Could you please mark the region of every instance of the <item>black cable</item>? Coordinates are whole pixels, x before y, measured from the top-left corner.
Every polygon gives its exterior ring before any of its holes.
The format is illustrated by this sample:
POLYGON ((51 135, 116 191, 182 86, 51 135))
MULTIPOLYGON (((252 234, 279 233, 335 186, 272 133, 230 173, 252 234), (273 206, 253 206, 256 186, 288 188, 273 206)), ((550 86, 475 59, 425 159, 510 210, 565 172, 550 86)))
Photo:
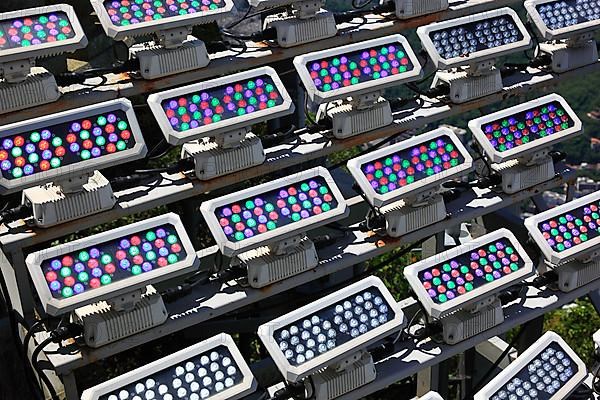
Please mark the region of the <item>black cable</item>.
POLYGON ((56 76, 56 79, 58 86, 69 86, 75 84, 84 84, 87 79, 98 78, 102 78, 102 82, 98 85, 91 85, 96 87, 106 83, 107 79, 104 75, 108 73, 116 74, 121 73, 138 71, 140 68, 139 60, 134 58, 127 61, 117 66, 110 67, 92 68, 87 70, 81 71, 63 73, 56 76))
POLYGON ((371 275, 378 271, 387 265, 394 262, 398 259, 413 251, 418 246, 422 245, 423 242, 427 240, 427 237, 413 243, 397 252, 392 252, 392 254, 384 260, 372 267, 367 269, 362 273, 357 276, 358 280, 371 275))
POLYGON ((570 395, 566 398, 569 400, 589 400, 593 394, 595 392, 584 382, 570 395))
POLYGON ((252 6, 248 5, 248 10, 247 8, 246 12, 243 17, 242 17, 237 21, 231 24, 224 28, 226 30, 232 29, 233 28, 242 22, 247 18, 248 18, 251 10, 252 10, 252 6))
POLYGON ((280 143, 284 140, 296 135, 296 126, 292 124, 287 130, 278 132, 271 134, 262 136, 261 141, 265 147, 272 147, 280 143))
POLYGON ((52 400, 59 400, 58 396, 55 389, 43 369, 39 364, 38 358, 40 353, 48 344, 52 343, 54 339, 52 337, 48 337, 39 344, 35 349, 32 354, 31 361, 34 369, 46 387, 49 393, 52 400))
POLYGON ((370 5, 373 1, 374 0, 368 0, 363 4, 359 4, 359 0, 352 0, 352 7, 355 9, 362 9, 370 5))
MULTIPOLYGON (((489 369, 473 388, 472 392, 477 393, 499 366, 502 361, 506 358, 515 345, 522 335, 526 330, 527 323, 521 327, 519 331, 513 338, 510 343, 502 353, 496 360, 489 369)), ((468 396, 464 396, 463 400, 468 400, 468 396)))
POLYGON ((343 166, 346 165, 349 160, 364 155, 381 147, 399 137, 406 132, 401 131, 386 138, 372 146, 371 146, 355 155, 345 160, 340 162, 333 165, 328 168, 330 170, 334 170, 343 166))
MULTIPOLYGON (((33 214, 33 210, 30 204, 22 204, 18 206, 10 209, 3 210, 5 211, 0 212, 0 223, 7 224, 16 221, 20 219, 25 219, 31 217, 33 214)), ((5 293, 8 295, 8 292, 5 293)))

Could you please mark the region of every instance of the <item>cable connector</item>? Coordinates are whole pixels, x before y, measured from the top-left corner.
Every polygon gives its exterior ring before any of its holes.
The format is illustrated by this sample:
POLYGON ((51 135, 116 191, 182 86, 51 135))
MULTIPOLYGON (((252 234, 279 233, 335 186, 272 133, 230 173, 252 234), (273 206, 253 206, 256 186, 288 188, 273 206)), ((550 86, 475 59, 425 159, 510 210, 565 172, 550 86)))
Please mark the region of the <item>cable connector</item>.
POLYGON ((556 163, 560 162, 565 160, 567 155, 566 154, 565 152, 557 151, 553 151, 549 152, 550 157, 552 157, 553 162, 556 163))
POLYGON ((78 324, 70 323, 66 325, 59 327, 49 333, 53 343, 59 344, 61 341, 73 338, 79 336, 83 334, 83 326, 78 324))
POLYGON ((536 288, 540 289, 551 284, 558 282, 558 274, 554 271, 550 270, 534 279, 531 285, 536 288))
POLYGON ((33 210, 30 204, 23 204, 14 208, 5 210, 0 213, 0 223, 8 224, 9 223, 14 222, 20 219, 25 219, 33 215, 33 210))
POLYGON ((368 9, 360 9, 337 13, 334 14, 336 24, 339 24, 351 22, 354 19, 363 17, 368 14, 379 14, 395 12, 395 1, 385 2, 384 4, 378 5, 368 9))
POLYGON ((109 73, 115 74, 138 71, 140 68, 140 64, 138 59, 133 58, 119 65, 106 68, 92 68, 88 70, 62 73, 55 77, 58 85, 62 87, 77 84, 83 84, 88 79, 97 78, 109 73))
POLYGON ((272 147, 280 143, 284 140, 291 137, 296 136, 295 129, 296 131, 296 126, 291 124, 290 128, 284 131, 276 132, 272 134, 262 136, 261 139, 264 147, 272 147))
POLYGON ((292 383, 287 383, 285 387, 276 391, 270 399, 271 400, 287 400, 290 398, 295 398, 302 395, 302 398, 305 398, 305 388, 303 382, 294 382, 292 383))
POLYGON ((184 283, 173 287, 169 288, 160 293, 161 297, 162 297, 164 302, 169 303, 188 294, 192 291, 193 285, 190 283, 184 283))

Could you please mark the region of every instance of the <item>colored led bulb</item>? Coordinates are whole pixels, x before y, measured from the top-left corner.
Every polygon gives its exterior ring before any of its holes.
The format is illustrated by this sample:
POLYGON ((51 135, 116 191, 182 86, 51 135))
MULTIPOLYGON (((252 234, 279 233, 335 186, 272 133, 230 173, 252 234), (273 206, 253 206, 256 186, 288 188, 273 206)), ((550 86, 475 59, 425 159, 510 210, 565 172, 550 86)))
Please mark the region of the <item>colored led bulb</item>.
POLYGON ((445 262, 423 270, 417 274, 419 281, 430 297, 437 304, 441 304, 461 296, 475 289, 497 280, 516 271, 524 265, 524 261, 516 252, 510 241, 505 238, 501 238, 479 247, 467 253, 461 254, 445 262))
POLYGON ((107 12, 110 19, 111 23, 117 26, 128 26, 143 23, 148 23, 165 18, 189 15, 221 9, 226 5, 224 0, 144 0, 140 1, 126 0, 105 0, 103 5, 107 12))
POLYGON ((171 126, 175 131, 182 132, 216 123, 221 121, 243 116, 268 109, 283 104, 284 100, 281 94, 276 89, 270 76, 265 75, 207 89, 200 92, 189 93, 184 96, 164 100, 160 104, 171 126))
POLYGON ((281 188, 272 190, 260 195, 218 208, 215 213, 222 231, 230 240, 238 242, 292 223, 300 221, 329 211, 338 206, 338 201, 332 196, 325 180, 319 176, 281 188))
POLYGON ((48 126, 43 129, 39 129, 32 131, 24 131, 4 137, 0 143, 0 173, 7 181, 62 167, 69 166, 93 158, 117 153, 134 147, 136 142, 129 128, 129 124, 126 113, 120 109, 100 115, 93 115, 89 117, 48 126), (94 141, 89 139, 89 130, 94 132, 94 141), (121 145, 113 146, 110 141, 118 140, 121 145), (115 121, 110 124, 108 120, 115 121), (104 122, 102 126, 99 121, 104 122))
POLYGON ((54 297, 59 299, 74 296, 101 286, 105 286, 123 279, 175 263, 185 258, 187 253, 178 243, 179 239, 175 227, 171 225, 165 225, 142 231, 68 254, 43 261, 41 267, 45 274, 46 281, 54 297), (157 238, 168 236, 167 243, 157 238), (140 249, 146 250, 141 253, 140 249))

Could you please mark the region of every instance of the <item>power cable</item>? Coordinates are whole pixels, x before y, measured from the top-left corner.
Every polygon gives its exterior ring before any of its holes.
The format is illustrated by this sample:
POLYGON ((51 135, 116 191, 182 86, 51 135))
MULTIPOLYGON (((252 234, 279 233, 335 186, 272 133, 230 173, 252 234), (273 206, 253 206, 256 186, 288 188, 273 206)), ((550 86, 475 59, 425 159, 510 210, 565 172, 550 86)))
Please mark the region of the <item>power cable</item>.
MULTIPOLYGON (((502 353, 496 360, 489 369, 477 383, 473 387, 472 393, 477 393, 499 366, 502 361, 506 358, 517 342, 526 330, 527 324, 521 326, 519 331, 512 339, 510 343, 502 353)), ((469 400, 469 396, 465 396, 462 400, 469 400)))
POLYGON ((53 337, 48 337, 39 344, 34 350, 32 354, 31 362, 34 369, 46 387, 49 393, 52 400, 59 400, 59 398, 54 387, 45 372, 39 364, 39 355, 42 350, 49 344, 53 342, 53 337))

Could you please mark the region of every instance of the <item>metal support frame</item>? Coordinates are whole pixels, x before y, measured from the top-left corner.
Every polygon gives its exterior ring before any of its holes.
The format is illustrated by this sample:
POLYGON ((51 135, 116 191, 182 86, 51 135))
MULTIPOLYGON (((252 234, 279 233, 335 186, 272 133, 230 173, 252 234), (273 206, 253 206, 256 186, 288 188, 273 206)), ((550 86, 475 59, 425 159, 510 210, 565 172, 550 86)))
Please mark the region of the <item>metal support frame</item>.
POLYGON ((370 394, 388 387, 391 384, 414 374, 420 370, 450 358, 494 336, 500 335, 517 326, 539 317, 550 311, 554 310, 600 288, 600 281, 596 280, 583 287, 568 293, 557 292, 549 289, 542 289, 528 288, 525 299, 519 299, 504 307, 505 320, 502 324, 465 341, 455 345, 437 344, 427 339, 420 342, 405 341, 397 343, 393 354, 376 364, 377 376, 376 380, 338 399, 343 400, 360 399, 370 394))
MULTIPOLYGON (((369 233, 356 232, 352 235, 341 239, 333 245, 319 250, 320 262, 316 268, 294 277, 271 285, 268 291, 247 288, 235 281, 220 283, 216 282, 198 286, 188 295, 166 305, 170 316, 166 323, 161 326, 142 332, 135 336, 95 349, 82 347, 81 352, 72 356, 62 356, 49 355, 50 361, 59 375, 64 376, 92 362, 118 354, 128 349, 197 325, 239 309, 345 269, 388 252, 403 245, 408 244, 444 231, 448 225, 475 219, 482 215, 499 210, 515 203, 523 201, 537 192, 558 186, 572 177, 573 171, 566 167, 558 166, 562 176, 546 183, 514 195, 499 195, 488 190, 475 189, 464 193, 462 197, 449 202, 447 206, 453 218, 396 239, 373 236, 369 233)), ((214 255, 218 249, 214 246, 198 252, 198 256, 203 260, 214 255)), ((363 200, 358 196, 348 201, 351 208, 363 206, 363 200)))
MULTIPOLYGON (((394 114, 395 122, 390 126, 345 140, 325 140, 327 131, 316 134, 299 129, 300 141, 295 139, 267 150, 267 161, 263 165, 207 182, 191 180, 182 174, 163 174, 157 184, 127 189, 117 193, 118 205, 112 210, 49 229, 32 229, 21 222, 0 228, 0 269, 7 282, 10 300, 18 313, 31 317, 34 307, 28 275, 23 267, 25 255, 30 249, 70 233, 163 205, 180 201, 329 155, 334 152, 386 137, 397 132, 419 128, 426 124, 537 90, 554 86, 557 81, 600 70, 600 62, 559 75, 534 69, 505 79, 504 91, 479 100, 452 106, 435 99, 427 99, 428 107, 415 109, 415 104, 409 104, 394 114)), ((514 195, 500 195, 487 191, 471 190, 447 205, 453 220, 444 221, 398 239, 378 238, 360 233, 319 251, 321 262, 316 269, 270 286, 267 292, 242 287, 238 282, 216 283, 199 286, 190 294, 168 305, 170 319, 164 325, 122 341, 97 349, 83 348, 81 353, 71 356, 47 355, 65 385, 67 399, 79 399, 74 371, 91 362, 118 354, 125 350, 191 327, 315 280, 346 269, 403 245, 438 233, 438 243, 443 243, 443 232, 448 226, 477 218, 524 200, 548 189, 572 180, 574 172, 562 165, 557 168, 562 176, 514 195)), ((101 90, 89 90, 73 85, 58 102, 11 114, 0 116, 0 125, 36 116, 122 96, 130 96, 181 85, 192 80, 201 80, 236 71, 240 64, 246 68, 290 59, 296 55, 406 30, 436 20, 454 18, 514 3, 516 0, 470 0, 454 2, 448 11, 405 21, 384 21, 361 28, 346 30, 334 38, 288 49, 263 49, 235 56, 230 52, 218 53, 208 69, 185 73, 149 82, 132 81, 127 75, 108 75, 108 85, 101 90)), ((513 305, 504 324, 458 345, 441 347, 439 356, 429 358, 414 347, 399 350, 399 356, 377 363, 378 377, 376 381, 342 398, 359 398, 416 372, 416 368, 429 367, 471 347, 489 336, 503 332, 518 324, 533 318, 587 293, 600 311, 600 293, 597 282, 588 285, 573 292, 539 300, 540 308, 528 309, 526 305, 513 305), (424 364, 403 360, 405 354, 412 354, 424 364), (511 311, 518 306, 521 313, 511 311)), ((214 257, 216 246, 198 252, 200 257, 207 260, 214 257)), ((349 202, 354 206, 363 206, 362 199, 356 198, 349 202)), ((575 192, 570 185, 567 199, 575 192)), ((443 373, 444 365, 432 375, 443 373)))
POLYGON ((359 18, 353 23, 338 24, 338 36, 289 48, 273 48, 260 43, 249 42, 245 44, 252 50, 238 55, 236 51, 223 51, 211 55, 211 63, 206 68, 186 72, 149 81, 133 79, 128 73, 104 75, 108 82, 99 90, 92 90, 82 85, 74 85, 64 88, 64 93, 58 101, 50 105, 41 106, 6 115, 0 116, 0 125, 15 121, 82 106, 120 97, 129 97, 158 91, 186 84, 236 72, 241 68, 250 69, 316 51, 385 36, 411 29, 436 21, 451 19, 517 3, 517 0, 454 0, 446 11, 434 14, 403 20, 388 20, 388 15, 368 15, 369 25, 361 26, 359 18))

